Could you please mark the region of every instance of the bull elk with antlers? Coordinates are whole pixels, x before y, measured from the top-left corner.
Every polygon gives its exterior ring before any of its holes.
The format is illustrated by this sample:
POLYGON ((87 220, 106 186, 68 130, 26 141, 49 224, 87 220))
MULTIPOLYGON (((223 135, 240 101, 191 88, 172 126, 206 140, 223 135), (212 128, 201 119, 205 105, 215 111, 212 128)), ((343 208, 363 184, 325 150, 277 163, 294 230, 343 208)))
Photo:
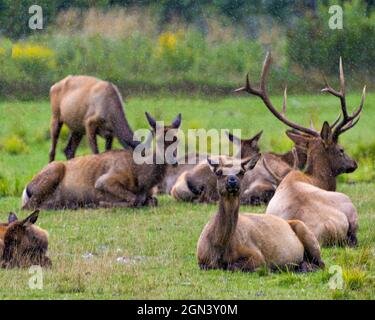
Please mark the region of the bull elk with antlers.
POLYGON ((85 133, 87 134, 90 148, 94 154, 99 153, 96 137, 97 134, 105 138, 106 142, 105 146, 106 151, 111 150, 113 139, 116 136, 124 148, 133 148, 139 143, 133 140, 133 133, 128 123, 124 113, 121 95, 115 85, 109 82, 103 81, 94 77, 84 76, 68 76, 52 86, 50 90, 50 98, 52 111, 51 128, 51 135, 52 143, 49 155, 49 162, 54 161, 58 140, 62 126, 65 123, 71 131, 68 143, 64 151, 67 159, 74 158, 77 149, 85 133))
POLYGON ((303 222, 296 220, 287 221, 276 216, 259 214, 239 214, 241 181, 246 170, 250 170, 254 167, 260 156, 259 154, 246 159, 220 159, 216 163, 209 157, 207 161, 216 178, 217 190, 219 197, 219 206, 218 211, 205 226, 198 241, 197 250, 198 264, 203 269, 221 269, 247 271, 253 271, 261 267, 278 268, 294 266, 303 271, 309 271, 324 266, 320 253, 320 246, 314 235, 303 222))
POLYGON ((297 143, 305 143, 307 147, 307 163, 305 172, 294 170, 287 175, 278 187, 274 196, 267 207, 267 214, 281 217, 287 220, 296 219, 303 221, 311 230, 322 245, 345 244, 353 246, 357 244, 356 234, 358 226, 357 211, 349 197, 336 191, 336 177, 343 173, 350 173, 356 170, 358 164, 346 154, 343 148, 338 142, 339 136, 357 124, 364 104, 366 87, 364 87, 359 107, 350 116, 347 110, 345 95, 345 82, 341 57, 339 66, 340 80, 340 91, 335 90, 329 86, 325 79, 326 85, 322 91, 327 92, 339 98, 341 103, 342 120, 340 116, 331 126, 326 120, 320 132, 312 128, 303 127, 286 118, 286 89, 284 93, 282 113, 278 112, 269 99, 266 89, 266 80, 271 62, 271 55, 267 54, 263 67, 259 89, 253 88, 250 83, 248 75, 246 81, 246 86, 236 90, 237 92, 244 91, 261 98, 268 110, 279 120, 291 128, 287 133, 290 139, 297 143))

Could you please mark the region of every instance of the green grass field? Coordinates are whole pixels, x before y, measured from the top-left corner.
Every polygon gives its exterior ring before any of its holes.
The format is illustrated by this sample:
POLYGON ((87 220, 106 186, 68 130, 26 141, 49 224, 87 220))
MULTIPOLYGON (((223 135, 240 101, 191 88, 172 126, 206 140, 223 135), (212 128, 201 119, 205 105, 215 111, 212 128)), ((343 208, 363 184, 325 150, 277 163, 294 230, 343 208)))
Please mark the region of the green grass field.
MULTIPOLYGON (((49 255, 54 263, 52 269, 44 271, 44 288, 40 290, 30 290, 28 284, 31 274, 26 270, 0 270, 0 299, 16 298, 79 299, 289 299, 373 299, 375 295, 375 247, 374 216, 375 200, 374 161, 367 157, 361 160, 358 172, 341 179, 338 189, 351 197, 359 212, 359 247, 355 249, 335 248, 323 249, 323 257, 327 266, 326 270, 310 274, 270 273, 263 270, 252 274, 217 271, 200 271, 197 265, 195 254, 197 240, 203 227, 216 209, 216 205, 202 205, 176 202, 167 196, 160 197, 158 208, 41 212, 38 224, 49 231, 50 237, 49 255), (329 289, 330 266, 339 266, 343 269, 344 288, 340 290, 329 289)), ((133 129, 147 126, 143 111, 149 111, 157 118, 169 122, 180 111, 183 115, 182 129, 197 128, 243 129, 243 136, 251 136, 263 128, 264 134, 260 142, 263 150, 286 151, 291 145, 283 133, 284 127, 266 111, 259 101, 248 97, 213 99, 174 97, 135 98, 129 97, 126 106, 126 112, 133 129)), ((0 102, 0 221, 6 221, 9 210, 15 210, 22 217, 29 213, 20 211, 20 195, 24 186, 34 174, 47 164, 49 144, 48 133, 50 113, 49 101, 34 102, 0 102)), ((334 121, 339 111, 339 104, 335 98, 320 95, 289 97, 288 117, 307 125, 311 116, 318 126, 325 120, 334 121)), ((349 154, 359 154, 358 150, 374 145, 375 95, 369 95, 359 124, 349 132, 343 135, 342 142, 349 154)), ((58 147, 58 159, 63 159, 62 150, 66 141, 66 130, 58 147)), ((348 106, 358 106, 360 96, 348 96, 348 106)), ((264 212, 264 207, 242 207, 242 212, 264 212)), ((89 153, 86 143, 79 150, 79 154, 89 153)), ((275 97, 275 104, 281 106, 281 97, 275 97)))

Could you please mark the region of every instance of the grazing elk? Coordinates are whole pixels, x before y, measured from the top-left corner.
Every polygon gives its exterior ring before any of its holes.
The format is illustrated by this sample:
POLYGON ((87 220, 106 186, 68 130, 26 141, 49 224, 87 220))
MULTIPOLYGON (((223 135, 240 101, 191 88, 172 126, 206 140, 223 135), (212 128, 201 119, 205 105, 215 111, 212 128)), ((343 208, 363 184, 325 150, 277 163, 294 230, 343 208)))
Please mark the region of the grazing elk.
POLYGON ((322 91, 332 94, 340 99, 342 115, 331 126, 325 121, 320 133, 312 128, 306 128, 297 124, 286 118, 285 114, 286 104, 286 90, 284 95, 283 112, 278 112, 271 102, 266 91, 266 80, 272 58, 268 53, 263 66, 259 90, 252 87, 247 76, 246 86, 236 90, 245 91, 261 98, 268 109, 276 118, 293 129, 288 131, 289 138, 297 143, 305 143, 307 147, 307 163, 305 172, 293 170, 281 182, 268 206, 266 213, 287 219, 297 219, 302 221, 309 227, 321 244, 325 245, 340 244, 346 244, 353 246, 357 244, 356 232, 358 227, 358 221, 357 212, 349 197, 336 191, 336 177, 343 173, 350 173, 357 169, 357 163, 346 154, 338 141, 340 135, 354 126, 358 121, 365 99, 365 87, 364 87, 360 105, 351 115, 348 114, 345 96, 345 83, 341 57, 339 66, 340 80, 340 92, 330 87, 326 81, 326 86, 322 91))
MULTIPOLYGON (((216 179, 209 167, 206 160, 191 168, 189 168, 179 176, 170 193, 175 199, 185 201, 216 202, 219 198, 216 187, 216 179)), ((279 182, 265 169, 262 161, 259 161, 253 170, 247 171, 242 181, 241 194, 241 204, 246 204, 257 205, 269 202, 272 197, 279 182)), ((293 151, 283 154, 265 153, 261 156, 267 159, 274 172, 279 176, 285 176, 292 168, 295 164, 297 156, 299 168, 305 164, 306 154, 305 147, 301 145, 296 145, 297 155, 293 155, 293 151)), ((254 155, 259 152, 258 142, 263 132, 260 132, 250 139, 241 139, 229 133, 228 134, 229 140, 240 146, 238 153, 235 157, 243 159, 254 155)), ((226 158, 225 155, 220 157, 226 158)))
POLYGON ((128 123, 124 113, 122 99, 118 89, 114 84, 89 76, 68 76, 52 86, 50 90, 50 96, 52 112, 51 127, 51 135, 52 143, 49 155, 49 161, 54 162, 57 143, 62 126, 65 123, 71 131, 68 143, 64 151, 67 159, 74 158, 77 149, 85 133, 87 134, 89 144, 92 151, 95 155, 99 153, 96 137, 97 134, 105 138, 106 142, 105 147, 108 152, 112 147, 113 138, 117 137, 124 148, 134 148, 138 143, 133 140, 133 133, 128 123))
POLYGON ((26 218, 19 221, 15 213, 10 213, 8 219, 8 223, 0 223, 0 266, 4 268, 25 267, 33 265, 38 265, 46 267, 50 267, 52 265, 51 261, 46 254, 48 249, 48 232, 34 225, 38 218, 39 210, 36 210, 26 218))
POLYGON ((217 180, 217 191, 219 195, 219 207, 218 211, 205 226, 200 236, 197 247, 197 253, 198 263, 201 269, 225 269, 230 270, 253 271, 264 266, 273 269, 296 266, 302 271, 311 271, 318 267, 325 267, 320 255, 320 246, 314 235, 303 222, 296 220, 286 221, 276 216, 259 214, 239 214, 241 181, 246 170, 252 170, 260 155, 246 159, 233 159, 232 161, 215 163, 212 159, 208 158, 209 165, 217 180))
POLYGON ((156 150, 147 157, 151 157, 140 165, 135 162, 133 154, 138 150, 115 150, 96 155, 89 155, 65 161, 56 161, 50 164, 34 177, 24 190, 22 200, 23 208, 49 208, 47 209, 90 207, 137 207, 147 205, 157 205, 157 200, 152 195, 152 190, 163 177, 167 166, 166 161, 156 161, 159 154, 164 158, 169 146, 178 140, 175 135, 172 142, 165 138, 170 130, 177 130, 181 123, 181 114, 172 122, 171 126, 159 127, 156 121, 146 112, 147 119, 153 131, 156 135, 156 150))

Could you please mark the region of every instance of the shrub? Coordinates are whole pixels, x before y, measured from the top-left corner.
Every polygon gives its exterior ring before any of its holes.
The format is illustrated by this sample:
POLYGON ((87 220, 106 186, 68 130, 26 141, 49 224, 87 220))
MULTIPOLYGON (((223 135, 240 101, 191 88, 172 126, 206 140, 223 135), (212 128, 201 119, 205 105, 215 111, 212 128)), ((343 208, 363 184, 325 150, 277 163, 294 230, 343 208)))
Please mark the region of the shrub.
POLYGON ((5 138, 1 144, 1 149, 8 153, 12 155, 16 155, 29 152, 29 149, 23 139, 18 136, 14 135, 12 135, 11 137, 5 138))

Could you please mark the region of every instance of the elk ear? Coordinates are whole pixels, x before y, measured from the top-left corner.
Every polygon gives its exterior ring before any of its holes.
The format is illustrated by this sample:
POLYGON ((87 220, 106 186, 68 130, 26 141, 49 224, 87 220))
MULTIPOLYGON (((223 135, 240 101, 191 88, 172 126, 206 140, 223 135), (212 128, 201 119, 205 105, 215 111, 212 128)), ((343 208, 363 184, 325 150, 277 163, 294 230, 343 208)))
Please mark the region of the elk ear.
POLYGON ((297 145, 302 146, 306 146, 307 148, 309 141, 310 143, 311 138, 307 136, 300 134, 297 133, 293 131, 289 130, 287 130, 286 133, 289 138, 297 145))
POLYGON ((17 215, 13 212, 10 212, 8 218, 8 223, 10 224, 18 220, 18 219, 17 215))
POLYGON ((252 170, 255 167, 261 156, 261 154, 257 154, 256 156, 249 157, 242 160, 241 161, 241 166, 244 171, 252 170))
POLYGON ((326 146, 330 144, 332 141, 332 133, 331 128, 328 122, 326 121, 325 121, 322 128, 320 135, 322 139, 326 146))
POLYGON ((182 119, 182 116, 180 112, 178 115, 172 123, 172 127, 176 129, 178 129, 180 127, 182 119))
POLYGON ((25 226, 29 226, 33 224, 37 221, 39 214, 40 210, 38 209, 37 209, 26 218, 22 221, 22 225, 25 226))
POLYGON ((147 112, 145 112, 146 117, 149 124, 154 131, 156 131, 156 120, 147 112))
POLYGON ((235 144, 239 144, 241 143, 241 139, 237 137, 231 133, 227 131, 225 131, 226 135, 227 135, 229 140, 233 143, 235 144))
POLYGON ((216 173, 217 170, 220 164, 218 161, 211 159, 208 155, 207 158, 207 162, 212 172, 216 173))
POLYGON ((263 130, 259 132, 253 137, 249 140, 251 143, 251 147, 255 148, 256 147, 258 146, 258 142, 261 137, 263 133, 263 130))

